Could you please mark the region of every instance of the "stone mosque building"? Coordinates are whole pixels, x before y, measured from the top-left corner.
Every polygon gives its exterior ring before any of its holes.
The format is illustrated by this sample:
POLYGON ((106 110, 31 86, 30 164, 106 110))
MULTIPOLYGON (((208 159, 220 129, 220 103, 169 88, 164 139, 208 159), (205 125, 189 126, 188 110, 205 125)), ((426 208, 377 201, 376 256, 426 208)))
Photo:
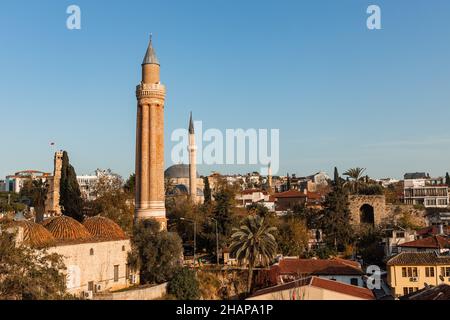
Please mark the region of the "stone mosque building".
POLYGON ((167 189, 167 196, 172 197, 187 196, 195 203, 204 203, 204 193, 203 195, 204 184, 203 179, 197 174, 196 165, 196 155, 197 147, 195 143, 195 134, 193 121, 191 112, 189 123, 189 143, 188 147, 189 157, 189 165, 183 164, 177 164, 172 166, 165 170, 164 175, 169 187, 167 189), (192 190, 197 190, 193 194, 192 190))
POLYGON ((16 241, 36 249, 46 248, 48 253, 55 253, 63 256, 63 261, 67 269, 67 292, 83 298, 91 298, 94 293, 117 290, 131 286, 139 281, 138 274, 134 272, 128 267, 127 260, 128 253, 131 249, 130 239, 118 225, 110 219, 99 216, 87 218, 82 224, 67 216, 49 218, 40 224, 29 221, 13 221, 5 228, 17 230, 16 241))

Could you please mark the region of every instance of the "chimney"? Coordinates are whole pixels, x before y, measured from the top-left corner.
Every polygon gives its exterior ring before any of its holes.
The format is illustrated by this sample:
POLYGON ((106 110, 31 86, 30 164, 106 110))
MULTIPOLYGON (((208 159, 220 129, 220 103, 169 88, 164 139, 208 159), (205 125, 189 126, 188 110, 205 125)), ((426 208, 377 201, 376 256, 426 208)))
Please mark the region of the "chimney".
POLYGON ((445 235, 444 230, 444 226, 441 222, 438 226, 438 235, 445 235))

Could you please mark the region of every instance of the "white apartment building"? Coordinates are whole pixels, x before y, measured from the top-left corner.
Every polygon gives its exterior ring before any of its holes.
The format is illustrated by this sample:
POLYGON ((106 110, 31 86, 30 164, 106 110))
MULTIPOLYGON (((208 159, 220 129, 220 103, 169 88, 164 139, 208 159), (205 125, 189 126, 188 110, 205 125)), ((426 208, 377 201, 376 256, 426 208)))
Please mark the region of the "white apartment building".
POLYGON ((448 186, 444 182, 444 178, 441 177, 437 178, 430 178, 426 173, 408 173, 404 175, 404 203, 411 205, 422 205, 426 207, 445 208, 449 206, 449 199, 448 186))

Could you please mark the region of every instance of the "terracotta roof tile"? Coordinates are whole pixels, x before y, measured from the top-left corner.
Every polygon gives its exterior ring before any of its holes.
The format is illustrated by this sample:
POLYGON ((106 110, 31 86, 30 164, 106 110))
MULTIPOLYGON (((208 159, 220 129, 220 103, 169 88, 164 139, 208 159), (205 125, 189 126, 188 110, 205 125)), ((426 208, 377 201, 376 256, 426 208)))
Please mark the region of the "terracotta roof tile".
POLYGON ((251 296, 254 297, 267 294, 295 288, 299 287, 310 286, 319 288, 340 293, 359 298, 369 300, 374 300, 375 298, 371 290, 361 287, 351 285, 336 281, 321 278, 313 276, 300 279, 287 283, 259 290, 251 296))
POLYGON ((403 252, 390 259, 387 263, 387 265, 450 265, 450 256, 446 255, 439 255, 434 252, 403 252))
POLYGON ((105 217, 100 216, 91 217, 86 219, 83 223, 84 227, 88 230, 90 234, 99 239, 110 240, 123 240, 128 238, 122 229, 112 220, 105 217))
POLYGON ((399 245, 399 247, 412 248, 430 248, 435 249, 450 248, 450 241, 448 238, 441 236, 434 236, 430 237, 404 243, 399 245))

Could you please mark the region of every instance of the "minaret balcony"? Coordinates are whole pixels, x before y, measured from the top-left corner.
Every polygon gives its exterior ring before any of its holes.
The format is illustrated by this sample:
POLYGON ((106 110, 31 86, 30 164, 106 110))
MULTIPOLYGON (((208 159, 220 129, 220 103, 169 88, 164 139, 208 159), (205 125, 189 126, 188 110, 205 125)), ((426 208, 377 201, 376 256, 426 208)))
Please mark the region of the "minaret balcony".
POLYGON ((136 87, 136 96, 138 99, 147 98, 156 98, 163 99, 165 98, 166 90, 164 85, 160 84, 154 84, 142 83, 136 87))

